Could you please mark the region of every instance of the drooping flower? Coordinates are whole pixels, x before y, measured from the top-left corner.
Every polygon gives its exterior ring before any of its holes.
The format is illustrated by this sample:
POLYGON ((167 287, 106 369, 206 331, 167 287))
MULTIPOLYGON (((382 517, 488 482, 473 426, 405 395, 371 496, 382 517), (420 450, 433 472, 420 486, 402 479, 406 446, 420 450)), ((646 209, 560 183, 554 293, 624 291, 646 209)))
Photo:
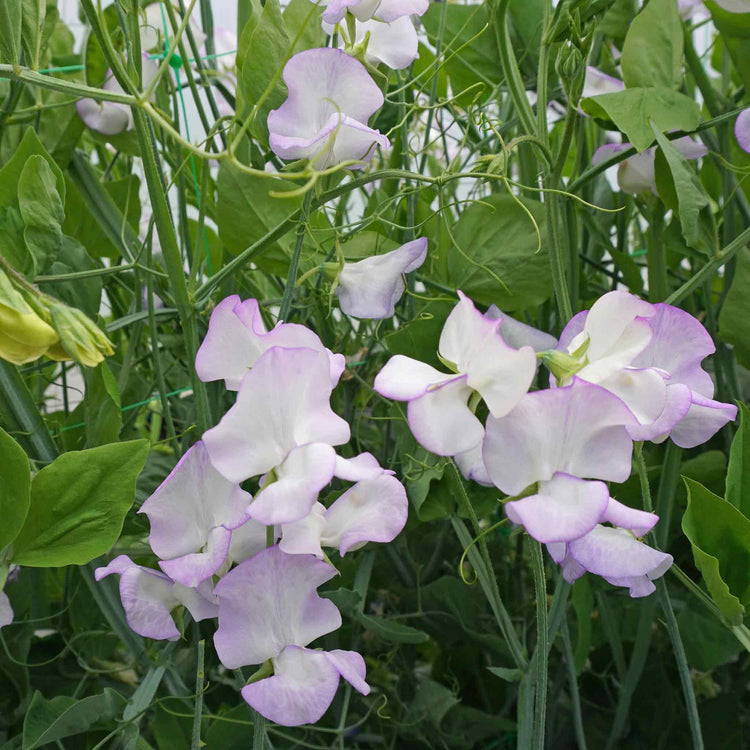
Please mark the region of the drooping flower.
MULTIPOLYGON (((649 148, 622 161, 618 166, 617 177, 618 185, 622 191, 635 194, 649 191, 658 195, 655 178, 655 148, 649 148)), ((670 142, 687 160, 696 160, 706 155, 708 151, 704 145, 686 136, 670 142)), ((592 164, 597 165, 609 159, 617 154, 632 148, 632 144, 625 142, 620 144, 606 144, 598 148, 594 153, 592 159, 592 164)))
POLYGON ((262 475, 261 488, 248 509, 250 517, 267 525, 289 523, 307 516, 320 490, 332 480, 336 465, 336 455, 332 446, 345 444, 350 438, 349 424, 333 412, 329 402, 332 389, 329 358, 326 353, 305 348, 289 349, 274 347, 264 353, 242 380, 235 405, 226 413, 217 426, 204 433, 203 439, 212 463, 231 483, 262 475))
POLYGON ((242 379, 263 353, 272 347, 293 348, 307 348, 326 353, 329 358, 331 385, 336 385, 345 367, 345 357, 341 354, 334 354, 324 347, 318 336, 305 326, 291 323, 278 323, 270 332, 266 330, 257 300, 253 299, 241 301, 239 295, 232 295, 222 300, 212 312, 207 333, 197 353, 195 365, 199 378, 205 382, 223 379, 228 390, 238 390, 242 379))
POLYGON ((382 255, 371 256, 357 262, 345 263, 339 274, 336 291, 342 311, 353 317, 368 319, 382 319, 392 317, 395 311, 395 305, 401 297, 405 288, 402 275, 418 269, 423 263, 426 257, 428 242, 426 238, 420 238, 382 255))
POLYGON ((353 48, 368 39, 365 54, 365 58, 368 64, 375 66, 382 62, 388 67, 397 70, 405 69, 419 56, 418 51, 419 42, 417 32, 412 19, 407 15, 389 22, 373 19, 365 21, 355 21, 355 39, 349 39, 349 27, 344 24, 335 25, 323 23, 324 30, 331 35, 338 29, 339 47, 353 48))
POLYGON ((361 168, 372 156, 377 145, 389 147, 389 138, 367 125, 372 114, 382 106, 384 100, 382 92, 361 63, 338 49, 322 48, 307 50, 294 55, 285 66, 283 76, 290 95, 279 108, 268 114, 269 143, 273 151, 282 159, 310 159, 315 169, 323 169, 347 161, 361 162, 352 168, 361 168))
POLYGON ((128 624, 132 630, 142 636, 160 640, 177 640, 181 636, 171 616, 172 610, 181 605, 186 607, 194 619, 198 621, 215 617, 218 610, 215 596, 211 592, 212 585, 208 580, 196 588, 187 587, 174 581, 162 572, 136 565, 127 555, 120 555, 105 566, 96 569, 94 578, 98 581, 112 574, 120 574, 119 591, 128 624))
POLYGON ((138 510, 149 517, 151 528, 149 539, 151 548, 160 559, 161 569, 174 580, 188 587, 195 587, 219 571, 227 558, 233 531, 248 520, 247 508, 253 498, 237 484, 230 482, 211 465, 205 445, 199 441, 187 451, 166 479, 138 510))
POLYGON ((425 363, 400 355, 393 356, 376 377, 374 387, 382 395, 396 400, 408 402, 407 414, 410 427, 417 441, 428 450, 439 455, 454 455, 472 450, 481 443, 484 431, 481 423, 468 403, 475 391, 485 400, 491 414, 501 417, 512 409, 528 390, 536 370, 536 358, 533 348, 525 346, 518 350, 507 345, 499 333, 502 319, 491 320, 479 312, 468 297, 459 292, 460 301, 446 320, 439 342, 439 357, 453 373, 444 373, 425 363))
POLYGON ((630 529, 597 525, 587 535, 568 543, 557 543, 548 545, 548 549, 554 560, 561 565, 564 578, 571 583, 588 571, 603 578, 613 585, 628 588, 632 598, 650 595, 655 589, 654 580, 662 576, 673 563, 673 556, 650 547, 637 539, 630 529))
POLYGON ((342 20, 348 11, 359 21, 366 21, 374 17, 385 22, 391 22, 408 15, 422 15, 428 10, 429 0, 323 0, 322 4, 326 7, 322 18, 326 23, 335 24, 342 20))
POLYGON ((357 652, 337 650, 328 652, 306 648, 312 641, 341 627, 341 615, 334 604, 318 595, 316 588, 337 574, 334 568, 310 555, 287 555, 274 545, 260 552, 228 573, 213 589, 219 600, 219 626, 214 638, 217 653, 222 663, 229 669, 271 662, 274 676, 252 681, 242 689, 242 696, 253 708, 270 720, 285 726, 294 726, 319 721, 334 698, 341 676, 365 696, 370 691, 365 679, 365 663, 357 652))
POLYGON ((750 153, 750 108, 749 108, 742 111, 738 116, 735 122, 734 134, 739 145, 745 152, 750 153))
POLYGON ((14 613, 9 599, 7 595, 4 591, 0 591, 0 628, 1 628, 12 623, 14 618, 14 613))
MULTIPOLYGON (((113 136, 133 128, 133 123, 130 105, 109 101, 100 101, 90 98, 84 98, 76 101, 76 108, 79 115, 87 127, 104 135, 113 136)), ((144 53, 142 63, 142 80, 144 89, 152 82, 158 71, 158 62, 144 53)), ((125 93, 122 87, 110 70, 107 74, 102 90, 115 93, 125 93)))
POLYGON ((575 373, 578 378, 598 383, 620 397, 640 421, 640 427, 630 428, 633 439, 660 442, 670 436, 677 445, 686 448, 694 447, 706 441, 724 425, 736 417, 737 407, 713 400, 714 386, 710 375, 701 368, 702 361, 716 350, 711 337, 697 319, 680 309, 664 303, 651 305, 626 292, 617 291, 603 296, 591 309, 574 316, 561 334, 559 348, 570 353, 581 347, 587 364, 575 373))

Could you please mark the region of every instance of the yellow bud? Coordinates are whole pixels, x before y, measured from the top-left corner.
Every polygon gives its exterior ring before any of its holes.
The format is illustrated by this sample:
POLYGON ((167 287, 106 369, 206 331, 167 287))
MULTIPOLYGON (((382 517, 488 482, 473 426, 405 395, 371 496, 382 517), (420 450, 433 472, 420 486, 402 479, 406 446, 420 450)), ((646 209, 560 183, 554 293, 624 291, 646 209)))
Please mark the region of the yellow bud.
POLYGON ((82 312, 77 309, 61 304, 49 307, 53 325, 60 338, 60 344, 49 349, 48 356, 54 360, 71 359, 85 366, 95 367, 107 356, 111 355, 114 351, 111 343, 104 333, 82 312))
POLYGON ((58 335, 26 302, 23 297, 13 286, 5 273, 0 269, 0 357, 16 365, 32 362, 42 356, 48 347, 58 341, 58 335))

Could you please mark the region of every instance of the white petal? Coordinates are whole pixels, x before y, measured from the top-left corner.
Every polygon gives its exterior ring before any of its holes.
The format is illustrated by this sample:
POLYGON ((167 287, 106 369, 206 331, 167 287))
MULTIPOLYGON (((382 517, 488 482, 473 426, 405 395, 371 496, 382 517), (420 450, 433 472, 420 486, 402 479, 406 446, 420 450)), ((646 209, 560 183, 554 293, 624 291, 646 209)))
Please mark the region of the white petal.
POLYGON ((8 597, 4 591, 0 591, 0 628, 1 628, 12 623, 14 618, 14 613, 8 597))
POLYGON ((327 508, 320 503, 315 503, 309 514, 305 517, 295 522, 282 525, 282 538, 279 546, 286 554, 311 554, 320 559, 325 558, 321 546, 321 539, 325 525, 324 515, 327 508))
POLYGON ((408 401, 418 398, 426 393, 430 387, 454 380, 457 376, 443 373, 425 363, 402 355, 394 355, 386 364, 377 375, 374 382, 374 389, 380 394, 388 398, 400 401, 408 401))

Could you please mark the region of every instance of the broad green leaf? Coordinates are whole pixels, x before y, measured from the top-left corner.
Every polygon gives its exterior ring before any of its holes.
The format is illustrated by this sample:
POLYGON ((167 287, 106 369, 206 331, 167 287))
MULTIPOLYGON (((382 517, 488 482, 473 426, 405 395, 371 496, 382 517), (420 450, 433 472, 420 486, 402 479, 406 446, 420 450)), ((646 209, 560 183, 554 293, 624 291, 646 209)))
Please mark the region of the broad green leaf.
POLYGON ((33 278, 34 272, 34 258, 27 250, 24 239, 24 223, 19 210, 15 205, 7 205, 0 208, 0 254, 15 270, 28 277, 33 278))
MULTIPOLYGON (((246 174, 226 164, 221 165, 218 181, 217 220, 220 237, 228 252, 236 255, 254 243, 296 211, 301 206, 301 197, 282 198, 271 196, 269 192, 283 192, 296 189, 297 185, 287 181, 276 179, 266 179, 246 174)), ((269 246, 256 262, 266 270, 283 274, 288 265, 288 251, 291 241, 280 238, 269 246)))
POLYGON ((622 51, 621 63, 624 82, 628 88, 641 87, 656 87, 679 88, 682 78, 682 61, 684 44, 682 25, 676 2, 672 0, 651 0, 632 22, 626 36, 622 51))
POLYGON ((448 268, 452 285, 480 304, 495 304, 506 312, 537 306, 549 298, 552 292, 552 283, 549 258, 545 240, 545 213, 543 205, 536 201, 514 198, 506 194, 494 194, 465 209, 453 231, 455 242, 448 250, 448 268), (541 234, 541 249, 537 233, 537 227, 541 234))
POLYGON ((43 156, 35 155, 28 159, 20 175, 18 183, 18 197, 19 209, 25 225, 24 236, 27 248, 33 257, 37 271, 43 269, 57 257, 62 245, 62 231, 61 226, 64 219, 63 203, 56 187, 55 175, 43 156))
POLYGON ((750 410, 744 403, 739 403, 740 426, 734 437, 731 447, 726 479, 726 500, 740 510, 746 517, 750 517, 750 410))
POLYGON ((747 323, 750 319, 750 248, 742 248, 737 255, 737 263, 729 292, 721 309, 719 320, 719 334, 722 339, 734 347, 734 352, 739 362, 746 367, 750 367, 750 327, 747 323))
POLYGON ((746 608, 750 603, 750 520, 729 502, 709 491, 698 482, 684 478, 688 493, 688 506, 682 521, 682 529, 691 544, 696 567, 700 570, 709 592, 717 606, 731 624, 740 624, 746 608))
POLYGON ((111 721, 121 713, 126 702, 120 694, 107 687, 101 694, 87 697, 80 700, 65 696, 58 696, 48 700, 37 690, 25 715, 23 729, 23 750, 32 750, 87 731, 98 723, 111 721))
POLYGON ((0 0, 0 60, 5 63, 18 64, 20 60, 22 31, 22 5, 21 0, 0 0))
POLYGON ((660 195, 669 208, 678 213, 683 238, 689 246, 710 256, 716 251, 716 231, 710 206, 710 200, 694 170, 682 155, 658 129, 654 127, 653 131, 659 146, 656 156, 656 184, 660 195))
POLYGON ((355 613, 355 616, 359 623, 364 627, 385 640, 394 643, 404 643, 413 644, 422 643, 428 640, 429 636, 425 632, 395 621, 368 615, 361 613, 355 613))
POLYGON ((25 523, 14 544, 14 562, 33 567, 54 567, 73 564, 82 565, 107 552, 118 538, 126 515, 135 498, 135 483, 148 455, 149 443, 145 440, 137 440, 66 453, 38 472, 32 480, 30 509, 25 523))
POLYGON ((39 155, 44 157, 55 176, 56 191, 64 198, 65 194, 65 181, 61 170, 44 148, 33 128, 27 128, 23 138, 12 156, 0 170, 0 207, 8 205, 17 205, 18 184, 21 173, 29 157, 33 155, 39 155))
POLYGON ((711 18, 721 36, 721 40, 735 67, 737 74, 747 90, 750 86, 750 13, 741 13, 731 12, 720 7, 715 3, 710 1, 705 3, 711 14, 711 18))
POLYGON ((661 132, 676 130, 694 131, 700 123, 700 109, 697 103, 685 95, 667 87, 637 87, 610 94, 603 94, 581 100, 581 107, 585 112, 593 117, 613 122, 626 136, 639 152, 649 147, 655 139, 649 119, 653 122, 661 132))
POLYGON ((707 672, 735 658, 742 647, 740 643, 730 631, 711 614, 702 607, 689 602, 679 613, 677 620, 678 625, 685 649, 688 664, 693 668, 702 672, 707 672))
POLYGON ((85 374, 86 382, 86 395, 83 402, 85 419, 87 447, 91 448, 110 443, 115 443, 118 439, 122 424, 121 401, 117 383, 106 362, 102 362, 95 369, 87 369, 85 374))
POLYGON ((0 517, 2 521, 0 525, 0 550, 12 543, 24 523, 29 509, 31 476, 29 462, 25 452, 10 435, 0 428, 0 473, 2 480, 0 484, 0 517))
POLYGON ((440 334, 447 318, 451 311, 456 305, 452 302, 436 301, 430 303, 423 308, 416 317, 391 333, 386 335, 384 341, 390 353, 394 355, 399 354, 425 362, 439 369, 445 370, 437 355, 440 334))
POLYGON ((635 16, 636 12, 636 4, 635 0, 614 0, 613 4, 607 11, 597 26, 597 30, 603 34, 618 39, 623 39, 626 35, 635 16))
POLYGON ((282 15, 279 0, 267 0, 261 11, 255 9, 241 36, 238 63, 240 74, 240 86, 245 105, 258 106, 253 124, 253 130, 264 142, 267 138, 267 128, 266 119, 269 111, 279 107, 287 95, 287 88, 281 77, 286 58, 293 41, 288 35, 282 15))
MULTIPOLYGON (((43 290, 64 301, 70 305, 81 309, 91 318, 95 320, 100 308, 102 291, 102 279, 98 275, 87 278, 78 278, 66 281, 43 282, 39 285, 43 290)), ((59 275, 92 270, 95 266, 84 247, 72 237, 63 234, 60 250, 54 261, 42 270, 45 275, 59 275)))
POLYGON ((293 41, 301 31, 301 35, 298 45, 294 48, 297 52, 307 49, 325 46, 326 35, 321 25, 322 7, 313 5, 307 0, 291 0, 283 10, 283 20, 289 39, 293 41))
POLYGON ((522 670, 515 668, 491 667, 487 667, 488 671, 494 675, 507 682, 519 682, 523 675, 522 670))

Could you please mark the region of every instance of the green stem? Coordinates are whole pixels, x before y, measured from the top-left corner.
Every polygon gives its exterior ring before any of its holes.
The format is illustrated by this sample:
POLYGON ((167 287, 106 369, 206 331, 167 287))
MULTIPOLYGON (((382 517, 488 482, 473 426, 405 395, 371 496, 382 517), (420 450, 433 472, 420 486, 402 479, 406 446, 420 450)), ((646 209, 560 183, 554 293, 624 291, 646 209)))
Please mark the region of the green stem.
POLYGON ((194 707, 192 734, 191 745, 191 750, 200 750, 204 743, 201 740, 201 726, 203 709, 204 687, 204 683, 205 675, 204 671, 205 649, 205 641, 201 639, 197 645, 196 691, 195 708, 194 707))
POLYGON ((253 737, 252 750, 265 750, 266 744, 266 722, 265 717, 253 709, 253 737))
POLYGON ((669 289, 667 270, 666 248, 663 237, 664 223, 664 215, 660 202, 654 200, 649 218, 648 241, 648 278, 649 300, 652 303, 662 302, 668 297, 669 289))
POLYGON ((579 690, 568 626, 567 622, 563 620, 562 629, 563 653, 566 667, 572 706, 574 729, 577 743, 579 750, 587 750, 583 723, 579 690))
POLYGON ((548 650, 546 583, 542 548, 540 543, 535 540, 531 540, 531 553, 535 590, 537 629, 537 640, 534 658, 536 669, 534 724, 533 739, 532 746, 540 750, 544 750, 547 694, 548 664, 548 650))
POLYGON ((287 321, 291 310, 297 279, 302 248, 305 236, 312 198, 312 188, 305 194, 297 225, 295 243, 292 254, 286 284, 282 298, 278 320, 279 322, 287 321))

